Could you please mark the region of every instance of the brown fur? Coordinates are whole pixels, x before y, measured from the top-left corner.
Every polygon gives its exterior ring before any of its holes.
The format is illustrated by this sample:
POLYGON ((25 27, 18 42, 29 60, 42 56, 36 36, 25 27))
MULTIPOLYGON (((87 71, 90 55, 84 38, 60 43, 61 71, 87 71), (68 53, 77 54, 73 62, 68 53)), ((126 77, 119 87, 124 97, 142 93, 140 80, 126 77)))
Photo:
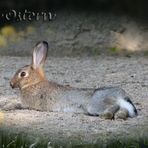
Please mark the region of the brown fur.
POLYGON ((11 80, 10 83, 13 88, 19 88, 21 92, 21 98, 22 104, 30 109, 33 109, 43 111, 57 111, 68 112, 83 113, 91 115, 102 116, 108 119, 113 119, 115 115, 118 111, 119 117, 124 118, 124 119, 129 116, 133 117, 137 115, 136 109, 135 107, 124 90, 114 87, 106 87, 94 90, 92 89, 84 89, 76 88, 68 86, 60 85, 56 83, 48 81, 45 76, 43 68, 47 55, 48 47, 47 43, 43 41, 37 44, 34 49, 32 62, 30 66, 26 66, 18 70, 14 76, 11 80))

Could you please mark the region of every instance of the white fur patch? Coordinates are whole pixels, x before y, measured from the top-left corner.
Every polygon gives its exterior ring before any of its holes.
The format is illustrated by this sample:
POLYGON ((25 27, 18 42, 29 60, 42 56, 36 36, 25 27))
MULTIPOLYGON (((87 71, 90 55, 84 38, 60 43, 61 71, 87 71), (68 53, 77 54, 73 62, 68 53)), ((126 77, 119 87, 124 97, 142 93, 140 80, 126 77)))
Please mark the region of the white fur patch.
POLYGON ((125 109, 128 111, 130 117, 134 117, 135 115, 134 109, 133 105, 126 101, 127 100, 120 99, 119 98, 118 103, 120 107, 120 108, 125 109))

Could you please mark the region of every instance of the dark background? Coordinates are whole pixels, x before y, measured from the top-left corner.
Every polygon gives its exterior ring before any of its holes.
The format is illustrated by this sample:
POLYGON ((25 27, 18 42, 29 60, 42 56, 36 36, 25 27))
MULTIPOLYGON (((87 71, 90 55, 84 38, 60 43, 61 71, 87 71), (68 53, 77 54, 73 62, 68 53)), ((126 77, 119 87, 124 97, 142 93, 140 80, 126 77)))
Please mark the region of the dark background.
POLYGON ((10 0, 6 0, 4 1, 0 1, 0 11, 3 12, 8 10, 13 9, 21 11, 25 9, 27 9, 37 11, 42 10, 46 10, 53 9, 51 10, 68 9, 78 9, 83 10, 90 9, 88 10, 107 11, 116 11, 125 13, 139 17, 147 17, 147 11, 148 1, 146 0, 39 0, 41 1, 33 0, 10 0))

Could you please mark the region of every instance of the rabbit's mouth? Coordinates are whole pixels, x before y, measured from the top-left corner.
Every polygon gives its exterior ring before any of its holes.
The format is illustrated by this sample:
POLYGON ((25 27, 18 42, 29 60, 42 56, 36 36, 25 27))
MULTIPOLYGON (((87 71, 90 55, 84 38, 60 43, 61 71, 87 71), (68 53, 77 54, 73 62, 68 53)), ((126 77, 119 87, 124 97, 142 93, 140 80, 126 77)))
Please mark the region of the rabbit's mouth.
POLYGON ((15 88, 13 84, 10 82, 10 85, 13 90, 15 88))
POLYGON ((10 85, 12 89, 17 88, 18 88, 18 85, 14 84, 11 80, 10 82, 10 85))

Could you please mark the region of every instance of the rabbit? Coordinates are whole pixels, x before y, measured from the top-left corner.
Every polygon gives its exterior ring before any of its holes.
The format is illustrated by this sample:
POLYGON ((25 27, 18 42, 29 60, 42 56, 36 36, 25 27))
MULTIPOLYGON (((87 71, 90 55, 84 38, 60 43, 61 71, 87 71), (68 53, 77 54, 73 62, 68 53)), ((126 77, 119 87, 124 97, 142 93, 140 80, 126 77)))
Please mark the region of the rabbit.
POLYGON ((44 71, 44 67, 48 52, 48 43, 45 41, 39 41, 35 46, 33 50, 32 59, 31 64, 23 67, 18 70, 13 77, 10 82, 11 88, 19 88, 21 95, 21 99, 22 105, 29 109, 41 111, 58 112, 64 112, 81 113, 93 116, 98 116, 102 117, 106 119, 113 119, 117 118, 126 119, 129 117, 134 117, 138 115, 137 110, 131 100, 129 96, 123 89, 116 87, 104 87, 96 89, 78 88, 66 85, 61 85, 51 81, 48 81, 45 75, 44 71))

